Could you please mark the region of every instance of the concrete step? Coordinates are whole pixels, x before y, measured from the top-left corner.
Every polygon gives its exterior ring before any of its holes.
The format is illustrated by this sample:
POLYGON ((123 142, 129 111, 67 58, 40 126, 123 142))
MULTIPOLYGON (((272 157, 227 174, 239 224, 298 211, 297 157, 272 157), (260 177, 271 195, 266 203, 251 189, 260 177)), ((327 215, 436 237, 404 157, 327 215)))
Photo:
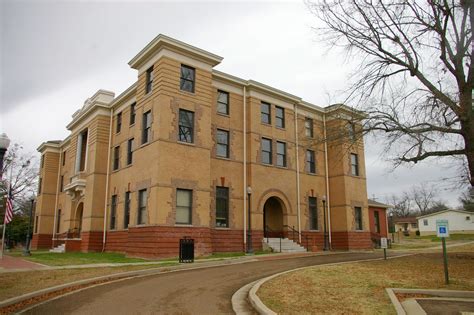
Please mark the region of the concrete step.
POLYGON ((55 247, 54 248, 49 250, 49 252, 56 253, 65 253, 66 249, 65 251, 65 244, 60 244, 62 245, 59 245, 55 247))
POLYGON ((264 238, 263 241, 265 243, 275 252, 306 252, 306 249, 302 246, 295 242, 287 238, 282 239, 278 238, 264 238))

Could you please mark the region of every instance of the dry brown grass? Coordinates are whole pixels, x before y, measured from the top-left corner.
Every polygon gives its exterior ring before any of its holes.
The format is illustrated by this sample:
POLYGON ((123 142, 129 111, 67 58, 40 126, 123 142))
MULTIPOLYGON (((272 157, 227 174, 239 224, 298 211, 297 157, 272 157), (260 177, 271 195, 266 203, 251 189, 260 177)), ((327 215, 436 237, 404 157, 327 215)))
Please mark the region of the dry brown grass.
POLYGON ((98 268, 74 269, 52 270, 40 270, 24 272, 0 273, 0 301, 27 293, 46 288, 71 282, 79 280, 114 274, 117 273, 144 269, 157 268, 157 265, 142 265, 140 266, 126 266, 120 267, 98 268))
POLYGON ((396 314, 385 291, 386 287, 409 288, 417 288, 474 290, 474 256, 473 245, 467 245, 465 249, 459 248, 450 252, 449 259, 450 285, 446 286, 444 280, 442 253, 428 253, 384 261, 365 262, 331 266, 320 266, 290 273, 276 278, 264 284, 258 291, 258 295, 267 306, 278 313, 287 314, 321 313, 326 314, 396 314))

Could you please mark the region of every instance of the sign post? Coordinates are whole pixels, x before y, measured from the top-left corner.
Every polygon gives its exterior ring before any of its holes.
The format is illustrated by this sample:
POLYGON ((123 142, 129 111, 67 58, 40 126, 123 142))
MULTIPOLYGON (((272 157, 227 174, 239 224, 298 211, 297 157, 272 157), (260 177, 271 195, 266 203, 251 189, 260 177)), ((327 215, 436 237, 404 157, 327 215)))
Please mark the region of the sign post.
POLYGON ((446 246, 446 242, 445 238, 450 236, 449 235, 449 231, 448 220, 436 220, 436 224, 437 236, 441 238, 442 242, 443 254, 444 264, 445 284, 449 284, 448 264, 446 246))
POLYGON ((384 253, 384 257, 385 261, 387 259, 386 250, 388 246, 387 238, 381 238, 380 240, 381 244, 381 248, 383 248, 384 253))

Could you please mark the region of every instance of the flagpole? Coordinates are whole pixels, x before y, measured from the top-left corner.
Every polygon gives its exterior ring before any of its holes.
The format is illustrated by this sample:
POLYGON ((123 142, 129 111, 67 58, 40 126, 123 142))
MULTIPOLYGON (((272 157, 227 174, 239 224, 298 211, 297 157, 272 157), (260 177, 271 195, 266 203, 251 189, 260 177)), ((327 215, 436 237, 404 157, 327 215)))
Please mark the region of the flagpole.
MULTIPOLYGON (((5 239, 6 225, 6 218, 7 212, 5 208, 4 220, 2 236, 1 243, 0 259, 3 259, 4 247, 5 239)), ((12 163, 10 166, 10 176, 8 184, 7 197, 8 198, 10 198, 11 191, 12 185, 11 186, 13 176, 12 172, 13 168, 13 164, 12 163)), ((13 163, 13 159, 12 162, 13 163)))

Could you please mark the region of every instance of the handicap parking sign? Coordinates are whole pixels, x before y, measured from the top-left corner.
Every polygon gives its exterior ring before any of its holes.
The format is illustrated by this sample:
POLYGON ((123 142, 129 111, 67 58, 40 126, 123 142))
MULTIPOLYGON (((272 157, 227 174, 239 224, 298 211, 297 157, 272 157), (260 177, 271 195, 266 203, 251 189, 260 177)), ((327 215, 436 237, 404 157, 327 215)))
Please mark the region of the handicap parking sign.
POLYGON ((437 236, 440 237, 449 237, 449 231, 448 224, 448 220, 436 220, 436 224, 437 236))

